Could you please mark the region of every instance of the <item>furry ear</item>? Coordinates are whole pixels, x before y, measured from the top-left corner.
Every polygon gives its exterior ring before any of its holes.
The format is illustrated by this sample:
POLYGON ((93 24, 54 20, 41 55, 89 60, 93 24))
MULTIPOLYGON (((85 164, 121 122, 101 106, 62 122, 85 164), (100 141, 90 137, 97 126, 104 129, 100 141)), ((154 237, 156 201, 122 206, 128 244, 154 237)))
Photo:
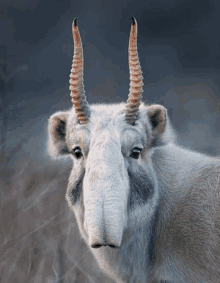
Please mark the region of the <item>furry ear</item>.
POLYGON ((69 154, 69 150, 66 141, 66 128, 68 116, 68 112, 59 112, 52 115, 49 120, 49 128, 48 126, 49 133, 49 137, 48 150, 51 156, 55 158, 61 155, 69 154))
POLYGON ((158 141, 165 131, 167 126, 167 112, 166 108, 160 105, 152 105, 148 107, 147 108, 147 114, 152 127, 152 131, 153 139, 154 142, 158 141))

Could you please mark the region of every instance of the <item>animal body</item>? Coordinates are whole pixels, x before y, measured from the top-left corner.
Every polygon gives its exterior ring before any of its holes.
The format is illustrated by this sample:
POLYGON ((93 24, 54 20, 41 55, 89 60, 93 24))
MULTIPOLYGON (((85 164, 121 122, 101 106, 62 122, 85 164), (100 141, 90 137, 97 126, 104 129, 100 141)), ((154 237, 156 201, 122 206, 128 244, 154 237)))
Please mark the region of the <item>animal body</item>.
POLYGON ((70 79, 70 88, 73 106, 69 111, 56 113, 49 119, 49 150, 53 158, 69 154, 73 159, 73 166, 69 179, 66 196, 69 207, 74 211, 81 234, 97 261, 102 271, 117 282, 141 283, 146 282, 162 282, 215 283, 220 282, 220 172, 220 158, 215 158, 184 149, 176 145, 173 132, 169 122, 166 109, 160 105, 148 105, 141 103, 143 80, 137 52, 137 26, 136 19, 132 18, 129 48, 130 92, 126 103, 107 105, 102 104, 89 106, 86 100, 83 83, 83 58, 82 45, 76 19, 73 21, 74 56, 70 79))

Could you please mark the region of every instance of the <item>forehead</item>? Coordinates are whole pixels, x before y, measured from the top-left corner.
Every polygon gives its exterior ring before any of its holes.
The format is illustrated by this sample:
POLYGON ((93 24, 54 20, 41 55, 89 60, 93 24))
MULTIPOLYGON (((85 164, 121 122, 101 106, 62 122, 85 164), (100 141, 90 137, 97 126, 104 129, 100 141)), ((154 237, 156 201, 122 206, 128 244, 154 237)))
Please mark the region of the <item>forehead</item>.
POLYGON ((91 106, 91 116, 89 125, 82 126, 78 125, 69 133, 70 140, 75 143, 79 143, 90 144, 90 146, 95 144, 99 145, 104 144, 109 142, 114 143, 120 144, 124 147, 131 147, 134 145, 138 146, 138 144, 144 146, 147 144, 147 132, 143 124, 139 121, 136 122, 135 126, 130 126, 125 120, 124 108, 124 104, 119 104, 115 105, 97 105, 91 106))
POLYGON ((93 126, 91 129, 92 138, 95 140, 98 135, 100 139, 114 139, 123 143, 127 143, 136 141, 140 143, 146 143, 146 132, 143 125, 141 121, 137 121, 134 126, 129 125, 125 120, 125 112, 124 114, 125 107, 123 103, 118 105, 113 105, 102 108, 102 105, 100 108, 96 108, 92 116, 92 122, 93 126))

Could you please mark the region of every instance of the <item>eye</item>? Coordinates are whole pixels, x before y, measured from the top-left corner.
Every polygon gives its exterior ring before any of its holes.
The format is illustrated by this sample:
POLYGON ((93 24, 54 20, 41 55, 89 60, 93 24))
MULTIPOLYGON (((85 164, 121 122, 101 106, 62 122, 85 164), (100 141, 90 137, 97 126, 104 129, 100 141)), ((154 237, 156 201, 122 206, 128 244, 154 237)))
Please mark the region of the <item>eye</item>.
POLYGON ((76 158, 78 159, 82 157, 83 155, 80 147, 77 147, 73 149, 73 153, 76 158))
POLYGON ((139 148, 134 148, 132 151, 132 153, 130 155, 131 158, 138 159, 141 152, 143 150, 139 148))

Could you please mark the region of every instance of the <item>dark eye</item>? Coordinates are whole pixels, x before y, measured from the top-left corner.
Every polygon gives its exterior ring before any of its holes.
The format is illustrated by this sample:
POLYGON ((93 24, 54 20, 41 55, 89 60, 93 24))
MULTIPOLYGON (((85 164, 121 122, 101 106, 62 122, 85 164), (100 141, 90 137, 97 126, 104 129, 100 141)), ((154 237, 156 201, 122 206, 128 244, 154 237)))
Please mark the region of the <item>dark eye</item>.
POLYGON ((138 159, 142 149, 138 148, 134 148, 132 151, 132 153, 130 155, 131 158, 138 159))
POLYGON ((78 159, 82 157, 83 155, 80 147, 75 147, 77 148, 74 148, 73 152, 74 156, 78 159))

